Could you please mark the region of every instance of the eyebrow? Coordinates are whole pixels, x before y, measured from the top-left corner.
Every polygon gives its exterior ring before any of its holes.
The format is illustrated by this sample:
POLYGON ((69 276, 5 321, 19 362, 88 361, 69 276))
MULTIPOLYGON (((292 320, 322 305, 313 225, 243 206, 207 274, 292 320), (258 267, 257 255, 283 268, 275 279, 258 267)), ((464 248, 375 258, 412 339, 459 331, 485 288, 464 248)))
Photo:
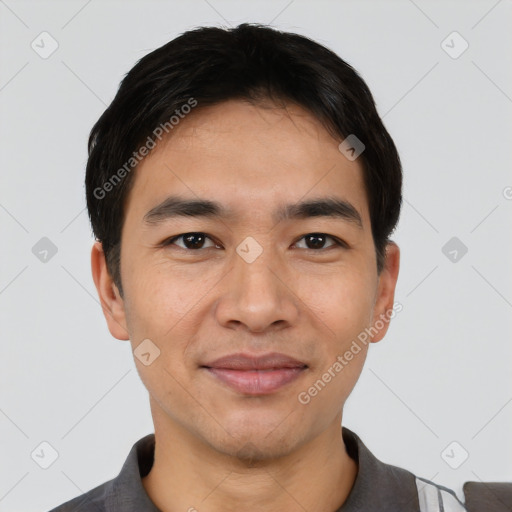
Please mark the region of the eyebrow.
MULTIPOLYGON (((273 214, 273 221, 278 222, 293 219, 303 219, 315 217, 327 217, 339 219, 355 224, 361 229, 363 228, 362 219, 358 211, 350 202, 338 197, 329 196, 280 206, 273 214)), ((200 199, 188 199, 178 196, 169 196, 165 200, 148 211, 143 218, 144 223, 152 227, 172 218, 183 217, 228 219, 234 216, 232 210, 215 201, 200 199)))

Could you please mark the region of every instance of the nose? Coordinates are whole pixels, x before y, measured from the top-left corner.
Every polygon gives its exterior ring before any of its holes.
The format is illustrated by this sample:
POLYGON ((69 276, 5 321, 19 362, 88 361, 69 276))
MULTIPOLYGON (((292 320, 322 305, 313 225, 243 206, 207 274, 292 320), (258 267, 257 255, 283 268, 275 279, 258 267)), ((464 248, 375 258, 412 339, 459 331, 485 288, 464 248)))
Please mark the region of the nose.
POLYGON ((248 262, 235 253, 233 267, 223 280, 221 295, 216 304, 216 313, 217 321, 224 327, 235 329, 242 328, 252 332, 263 333, 283 329, 295 324, 299 316, 299 300, 293 290, 293 279, 290 273, 269 250, 264 250, 254 261, 248 262))

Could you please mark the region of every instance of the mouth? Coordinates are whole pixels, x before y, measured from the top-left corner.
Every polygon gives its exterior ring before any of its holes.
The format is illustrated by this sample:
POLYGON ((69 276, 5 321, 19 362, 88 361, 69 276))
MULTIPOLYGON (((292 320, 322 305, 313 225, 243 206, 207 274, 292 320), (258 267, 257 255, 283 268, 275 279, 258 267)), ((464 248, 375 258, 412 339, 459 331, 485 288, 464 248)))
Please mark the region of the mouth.
POLYGON ((285 355, 277 353, 272 353, 259 356, 253 356, 249 354, 238 353, 223 357, 207 364, 200 366, 216 379, 227 385, 239 393, 250 395, 267 395, 277 391, 298 378, 308 367, 305 363, 285 355))

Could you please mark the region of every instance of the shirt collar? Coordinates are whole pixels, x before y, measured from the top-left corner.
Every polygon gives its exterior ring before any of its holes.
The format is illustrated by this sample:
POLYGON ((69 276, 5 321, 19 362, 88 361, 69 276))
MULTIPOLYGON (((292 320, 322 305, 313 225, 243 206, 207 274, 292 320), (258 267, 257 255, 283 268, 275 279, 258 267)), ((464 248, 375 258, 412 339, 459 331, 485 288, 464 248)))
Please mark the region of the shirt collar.
POLYGON ((358 473, 353 486, 345 502, 336 512, 360 512, 364 510, 378 510, 382 512, 410 512, 419 510, 419 505, 415 475, 405 469, 384 463, 375 457, 366 446, 356 433, 342 426, 342 436, 349 456, 358 462, 358 473))
POLYGON ((127 458, 118 476, 112 481, 111 491, 107 493, 105 508, 106 512, 160 512, 159 510, 150 499, 142 483, 142 478, 148 474, 154 461, 155 435, 153 433, 147 435, 136 442, 131 449, 127 458))

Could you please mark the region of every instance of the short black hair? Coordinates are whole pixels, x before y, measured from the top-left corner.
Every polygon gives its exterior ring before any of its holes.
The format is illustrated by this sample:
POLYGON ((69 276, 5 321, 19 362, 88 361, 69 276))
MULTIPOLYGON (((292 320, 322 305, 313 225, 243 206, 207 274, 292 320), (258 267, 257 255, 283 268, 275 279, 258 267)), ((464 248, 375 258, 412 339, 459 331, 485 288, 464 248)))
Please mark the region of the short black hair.
POLYGON ((366 146, 361 157, 379 275, 383 268, 386 246, 399 218, 402 200, 402 170, 397 148, 378 115, 370 89, 354 68, 329 49, 302 35, 281 31, 261 24, 243 23, 234 28, 202 27, 187 31, 140 59, 122 80, 115 98, 92 128, 88 143, 88 158, 85 181, 88 211, 94 235, 102 244, 109 272, 122 297, 120 258, 121 236, 126 198, 134 179, 133 170, 141 159, 142 147, 152 148, 163 129, 170 134, 174 123, 194 106, 214 105, 232 99, 241 99, 257 104, 267 100, 296 103, 320 120, 331 135, 340 141, 353 134, 366 146))

